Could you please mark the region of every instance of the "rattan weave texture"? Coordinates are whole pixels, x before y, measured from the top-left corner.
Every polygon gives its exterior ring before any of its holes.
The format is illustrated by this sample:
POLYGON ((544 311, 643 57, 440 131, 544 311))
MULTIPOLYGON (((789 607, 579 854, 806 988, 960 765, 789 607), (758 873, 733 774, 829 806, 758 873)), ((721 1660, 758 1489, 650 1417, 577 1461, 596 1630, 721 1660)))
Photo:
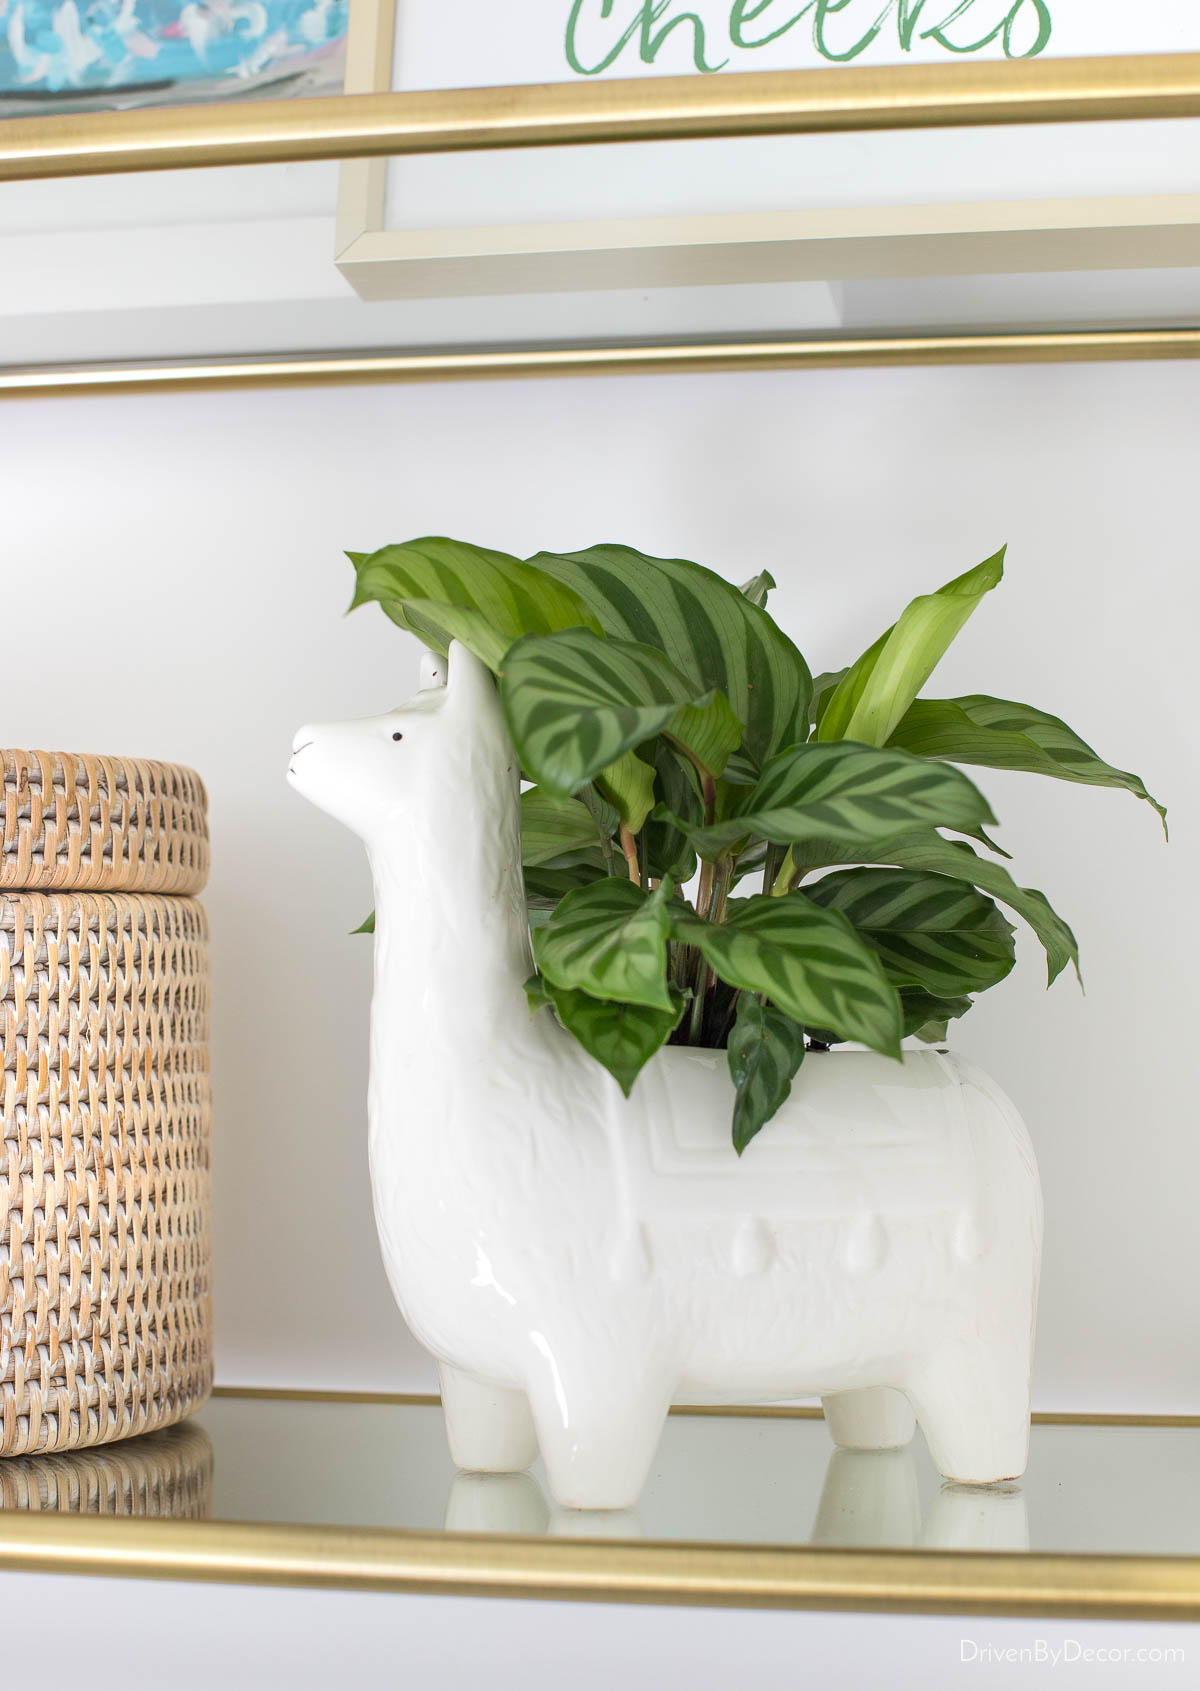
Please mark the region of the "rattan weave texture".
MULTIPOLYGON (((205 911, 193 898, 136 891, 0 891, 0 1456, 67 1450, 128 1437, 177 1422, 203 1401, 211 1387, 210 1132, 208 929, 205 911)), ((101 861, 136 879, 142 846, 175 877, 207 860, 203 786, 188 771, 128 762, 56 758, 52 766, 156 771, 157 794, 189 795, 187 829, 145 825, 146 785, 125 785, 125 820, 143 842, 137 847, 118 828, 112 852, 61 854, 48 842, 64 838, 42 807, 47 842, 42 866, 77 861, 89 875, 101 861)), ((82 804, 77 782, 62 789, 64 804, 82 804)), ((19 769, 21 754, 3 753, 4 770, 19 769)))
POLYGON ((188 768, 154 761, 2 749, 0 757, 0 889, 43 890, 119 890, 194 895, 204 888, 209 864, 205 789, 199 776, 188 768))

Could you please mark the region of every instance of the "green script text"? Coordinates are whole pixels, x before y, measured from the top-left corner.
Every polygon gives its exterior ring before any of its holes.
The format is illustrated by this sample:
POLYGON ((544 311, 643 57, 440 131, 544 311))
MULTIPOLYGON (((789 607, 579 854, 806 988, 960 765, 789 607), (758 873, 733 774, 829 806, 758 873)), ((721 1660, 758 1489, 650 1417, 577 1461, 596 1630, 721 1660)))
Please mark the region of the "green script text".
POLYGON ((676 50, 689 50, 695 70, 706 73, 718 72, 732 61, 717 56, 727 48, 746 51, 764 47, 809 19, 814 49, 824 61, 848 63, 866 52, 895 18, 900 49, 908 54, 916 43, 929 41, 954 55, 976 54, 999 40, 1008 58, 1032 58, 1042 53, 1051 39, 1052 21, 1047 0, 883 0, 832 0, 808 0, 797 9, 795 0, 732 0, 729 10, 710 8, 707 23, 696 11, 676 10, 675 0, 632 0, 624 22, 614 17, 618 0, 572 0, 566 30, 565 51, 570 69, 583 76, 597 75, 635 54, 645 64, 654 64, 668 39, 676 35, 676 50))

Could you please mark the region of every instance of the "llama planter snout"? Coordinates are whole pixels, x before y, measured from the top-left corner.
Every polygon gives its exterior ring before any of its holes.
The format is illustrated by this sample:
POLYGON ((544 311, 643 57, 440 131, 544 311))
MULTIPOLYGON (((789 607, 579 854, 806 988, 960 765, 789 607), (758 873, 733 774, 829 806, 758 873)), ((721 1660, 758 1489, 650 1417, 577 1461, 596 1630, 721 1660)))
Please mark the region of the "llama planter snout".
POLYGON ((902 1063, 855 1051, 810 1058, 784 1107, 739 1161, 728 1141, 732 1094, 724 1053, 667 1047, 650 1061, 629 1098, 545 1010, 529 1015, 522 986, 532 969, 520 862, 519 772, 489 671, 457 644, 446 665, 431 659, 416 698, 384 717, 300 729, 288 777, 300 792, 364 838, 376 886, 375 969, 368 1104, 371 1181, 385 1268, 402 1313, 439 1362, 451 1454, 465 1470, 520 1470, 541 1450, 553 1494, 562 1506, 623 1509, 637 1500, 672 1402, 751 1402, 819 1394, 835 1442, 850 1449, 903 1446, 919 1419, 938 1467, 949 1479, 978 1484, 1018 1477, 1027 1460, 1030 1364, 1041 1240, 1041 1195, 1029 1138, 1013 1107, 987 1078, 946 1052, 909 1052, 902 1063))

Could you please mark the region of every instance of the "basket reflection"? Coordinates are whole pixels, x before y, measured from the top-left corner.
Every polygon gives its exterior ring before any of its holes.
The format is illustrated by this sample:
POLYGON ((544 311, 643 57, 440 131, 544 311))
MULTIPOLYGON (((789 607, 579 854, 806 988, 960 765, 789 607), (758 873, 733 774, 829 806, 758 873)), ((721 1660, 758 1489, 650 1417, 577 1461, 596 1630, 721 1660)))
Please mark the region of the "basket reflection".
POLYGON ((212 1511, 214 1451, 206 1433, 200 1427, 182 1425, 100 1448, 51 1455, 12 1457, 0 1460, 0 1510, 190 1520, 208 1519, 212 1511))

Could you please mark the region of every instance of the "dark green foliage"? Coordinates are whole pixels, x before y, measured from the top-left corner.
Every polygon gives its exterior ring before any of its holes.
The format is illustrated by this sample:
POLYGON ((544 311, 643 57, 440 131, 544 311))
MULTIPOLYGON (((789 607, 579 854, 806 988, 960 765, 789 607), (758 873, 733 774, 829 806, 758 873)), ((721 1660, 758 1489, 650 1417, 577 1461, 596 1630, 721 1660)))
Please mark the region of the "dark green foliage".
POLYGON ((850 1039, 897 1058, 902 1037, 942 1042, 950 1024, 1014 967, 1014 932, 995 901, 1020 915, 1043 942, 1051 981, 1078 956, 1074 935, 1040 892, 1020 886, 998 860, 988 801, 955 764, 1027 771, 1077 783, 1122 788, 1163 812, 1138 777, 1106 763, 1060 719, 1026 705, 975 695, 944 701, 917 696, 951 641, 1003 576, 1003 552, 910 605, 853 665, 812 678, 804 658, 764 608, 774 580, 761 569, 740 589, 699 565, 610 545, 525 560, 441 537, 350 555, 356 571, 355 605, 375 599, 393 621, 442 653, 458 639, 491 667, 524 776, 537 784, 522 796, 523 857, 537 974, 526 986, 532 1007, 547 1011, 629 1092, 643 1066, 667 1042, 726 1047, 734 1091, 733 1142, 740 1155, 786 1099, 808 1048, 850 1039))
POLYGON ((735 1091, 732 1139, 739 1156, 787 1098, 794 1078, 804 1058, 806 1047, 803 1028, 783 1012, 750 996, 742 995, 728 1045, 728 1064, 735 1091))

